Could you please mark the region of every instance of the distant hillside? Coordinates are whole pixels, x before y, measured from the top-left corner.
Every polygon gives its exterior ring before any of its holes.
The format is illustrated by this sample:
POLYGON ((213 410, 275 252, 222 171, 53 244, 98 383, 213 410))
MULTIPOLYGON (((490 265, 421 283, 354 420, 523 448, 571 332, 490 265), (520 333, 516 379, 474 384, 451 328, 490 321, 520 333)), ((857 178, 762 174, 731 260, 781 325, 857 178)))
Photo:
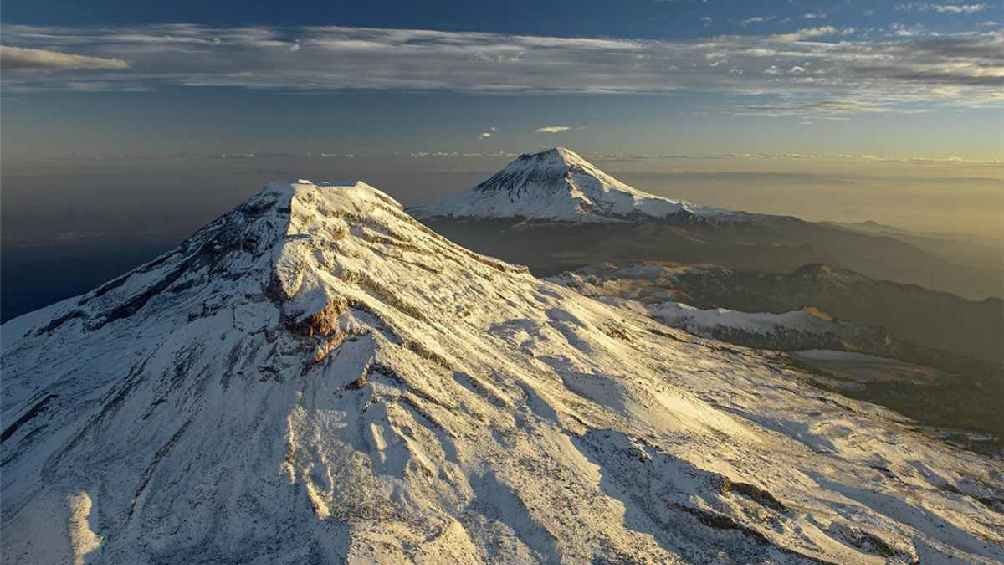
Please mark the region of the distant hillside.
POLYGON ((892 237, 865 234, 830 225, 812 223, 780 216, 753 216, 753 221, 731 222, 684 221, 649 221, 629 223, 578 223, 500 219, 427 218, 423 221, 436 231, 469 248, 528 266, 537 276, 550 276, 563 271, 608 262, 670 261, 687 264, 716 264, 746 271, 788 273, 806 264, 826 264, 852 270, 874 279, 917 285, 929 289, 946 291, 970 299, 1004 296, 1004 283, 992 264, 982 269, 953 262, 892 237))
POLYGON ((923 345, 956 352, 987 361, 1004 362, 1004 350, 1001 346, 1001 337, 1004 333, 1004 302, 997 298, 974 301, 966 300, 946 292, 931 291, 918 286, 871 279, 853 271, 813 263, 786 274, 751 272, 718 267, 687 269, 674 276, 676 286, 694 305, 727 307, 740 310, 781 312, 809 305, 815 306, 838 318, 883 326, 896 335, 923 345))

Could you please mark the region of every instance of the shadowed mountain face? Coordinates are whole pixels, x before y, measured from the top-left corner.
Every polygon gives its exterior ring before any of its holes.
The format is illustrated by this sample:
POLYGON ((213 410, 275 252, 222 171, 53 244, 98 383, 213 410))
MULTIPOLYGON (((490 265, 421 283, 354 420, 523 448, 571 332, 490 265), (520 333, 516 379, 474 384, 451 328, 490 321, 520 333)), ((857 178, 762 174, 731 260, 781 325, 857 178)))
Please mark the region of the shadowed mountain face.
POLYGON ((464 246, 510 261, 527 265, 537 276, 550 276, 566 270, 609 262, 667 261, 690 264, 716 264, 741 270, 774 273, 788 273, 808 264, 824 264, 861 273, 869 278, 917 285, 928 289, 945 291, 976 300, 1004 295, 1004 286, 997 270, 982 270, 956 264, 891 237, 866 235, 831 226, 810 223, 791 218, 758 216, 756 221, 722 223, 692 222, 678 223, 652 222, 609 224, 575 224, 552 222, 524 222, 512 220, 464 220, 436 218, 422 220, 430 227, 464 246))
POLYGON ((2 553, 4 563, 77 563, 222 562, 266 563, 411 562, 421 563, 740 562, 1001 561, 1004 557, 1004 473, 1000 461, 958 450, 914 432, 912 423, 889 411, 814 388, 784 357, 694 337, 625 308, 604 304, 452 243, 409 217, 393 199, 366 184, 327 187, 301 182, 271 186, 167 253, 104 286, 3 324, 2 553))
POLYGON ((1004 304, 998 297, 974 302, 947 293, 927 290, 918 286, 874 280, 849 270, 837 269, 822 265, 807 265, 787 274, 772 274, 711 267, 683 270, 674 277, 674 286, 682 295, 681 300, 706 307, 717 306, 747 311, 783 312, 807 305, 815 306, 838 318, 883 326, 897 336, 927 347, 942 349, 978 359, 999 363, 1004 362, 1004 352, 1000 346, 1000 336, 1004 335, 1004 304))

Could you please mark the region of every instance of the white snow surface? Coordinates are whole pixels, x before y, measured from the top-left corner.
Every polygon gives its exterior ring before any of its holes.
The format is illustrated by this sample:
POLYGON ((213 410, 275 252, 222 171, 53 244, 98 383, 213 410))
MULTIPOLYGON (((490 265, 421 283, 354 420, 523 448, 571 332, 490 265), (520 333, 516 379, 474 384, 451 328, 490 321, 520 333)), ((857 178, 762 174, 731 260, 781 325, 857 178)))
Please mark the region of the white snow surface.
POLYGON ((198 232, 173 251, 91 292, 3 324, 2 553, 3 563, 585 563, 803 563, 1001 562, 1004 558, 1004 468, 1000 461, 940 444, 913 431, 911 423, 887 410, 813 388, 781 357, 691 336, 628 309, 605 305, 453 244, 408 216, 394 200, 368 185, 320 186, 301 181, 273 185, 198 232))
POLYGON ((448 195, 434 205, 414 209, 414 213, 426 217, 483 218, 517 218, 574 222, 603 222, 645 219, 735 217, 735 213, 695 205, 691 203, 653 195, 634 188, 606 173, 574 152, 564 147, 557 147, 534 154, 523 154, 500 171, 468 192, 448 195))
POLYGON ((828 334, 834 332, 834 323, 805 309, 779 313, 759 312, 745 312, 722 308, 702 309, 683 303, 672 301, 668 301, 647 307, 651 315, 671 326, 704 335, 717 329, 729 329, 758 334, 779 334, 785 332, 797 332, 811 334, 828 334))

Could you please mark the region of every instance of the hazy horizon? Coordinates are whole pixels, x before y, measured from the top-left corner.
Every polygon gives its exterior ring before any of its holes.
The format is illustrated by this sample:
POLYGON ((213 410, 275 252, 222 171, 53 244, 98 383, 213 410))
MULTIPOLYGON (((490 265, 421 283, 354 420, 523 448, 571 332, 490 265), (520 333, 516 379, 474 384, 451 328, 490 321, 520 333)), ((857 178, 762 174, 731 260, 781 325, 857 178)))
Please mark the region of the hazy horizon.
MULTIPOLYGON (((100 159, 48 159, 4 166, 4 236, 6 243, 23 244, 35 238, 80 232, 93 234, 102 223, 114 227, 115 205, 139 215, 146 229, 157 229, 157 222, 193 229, 259 190, 266 182, 304 177, 335 182, 365 181, 395 196, 406 206, 428 203, 449 192, 469 190, 513 159, 515 151, 488 157, 474 154, 358 155, 332 154, 292 155, 260 153, 204 156, 197 155, 147 158, 111 157, 100 159)), ((703 205, 763 213, 797 216, 810 221, 859 223, 874 222, 920 234, 967 235, 990 241, 1004 239, 1004 190, 1004 166, 880 161, 865 163, 841 156, 811 158, 779 155, 644 156, 583 153, 601 168, 642 190, 703 205)))

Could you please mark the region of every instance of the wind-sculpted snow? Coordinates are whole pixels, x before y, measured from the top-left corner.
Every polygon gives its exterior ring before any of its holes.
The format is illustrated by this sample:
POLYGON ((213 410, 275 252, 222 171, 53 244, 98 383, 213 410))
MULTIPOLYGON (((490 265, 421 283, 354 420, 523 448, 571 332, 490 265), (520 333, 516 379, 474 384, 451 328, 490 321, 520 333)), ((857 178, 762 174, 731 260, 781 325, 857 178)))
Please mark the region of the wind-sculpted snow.
POLYGON ((453 244, 408 217, 394 200, 365 184, 337 188, 303 182, 269 187, 162 257, 87 294, 11 321, 3 326, 3 559, 5 563, 100 563, 581 562, 933 562, 950 557, 984 564, 1004 560, 1004 470, 1000 462, 932 443, 888 411, 811 388, 782 358, 691 336, 626 309, 605 305, 453 244))
POLYGON ((690 203, 653 195, 634 188, 607 174, 566 147, 558 147, 538 153, 522 155, 497 173, 468 192, 450 195, 432 206, 417 208, 414 212, 426 217, 480 218, 519 218, 573 222, 602 222, 651 220, 655 219, 683 221, 738 218, 739 214, 715 209, 700 207, 690 203))

